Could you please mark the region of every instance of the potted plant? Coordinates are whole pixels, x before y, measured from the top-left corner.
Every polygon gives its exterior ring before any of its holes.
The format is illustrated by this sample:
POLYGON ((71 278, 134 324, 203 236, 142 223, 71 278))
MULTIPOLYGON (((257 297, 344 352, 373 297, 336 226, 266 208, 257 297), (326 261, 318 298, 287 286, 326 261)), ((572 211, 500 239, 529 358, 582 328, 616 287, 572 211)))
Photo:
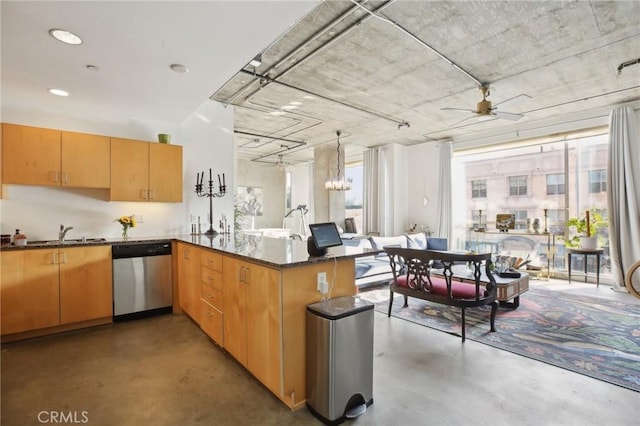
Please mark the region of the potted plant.
POLYGON ((576 228, 576 235, 566 240, 566 246, 591 250, 596 249, 598 245, 597 234, 598 229, 605 227, 606 223, 601 214, 596 211, 592 211, 586 210, 585 215, 581 217, 571 217, 567 222, 567 226, 576 228))

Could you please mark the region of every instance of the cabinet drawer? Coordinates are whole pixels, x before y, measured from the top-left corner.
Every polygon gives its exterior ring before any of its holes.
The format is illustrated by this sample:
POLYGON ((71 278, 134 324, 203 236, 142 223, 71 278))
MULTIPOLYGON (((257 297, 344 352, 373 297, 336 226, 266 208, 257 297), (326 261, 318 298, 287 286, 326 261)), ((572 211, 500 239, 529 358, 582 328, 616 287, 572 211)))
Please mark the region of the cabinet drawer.
POLYGON ((205 333, 215 341, 219 345, 223 348, 223 325, 222 312, 207 303, 206 301, 202 300, 201 302, 202 306, 201 327, 205 333))
POLYGON ((222 272, 222 255, 212 252, 207 251, 203 251, 201 254, 201 266, 205 267, 215 271, 222 272))
POLYGON ((201 298, 211 305, 217 308, 222 311, 223 309, 223 294, 221 291, 214 288, 202 282, 201 289, 201 298))
POLYGON ((203 266, 201 269, 201 282, 217 290, 222 291, 222 274, 219 272, 211 270, 203 266))

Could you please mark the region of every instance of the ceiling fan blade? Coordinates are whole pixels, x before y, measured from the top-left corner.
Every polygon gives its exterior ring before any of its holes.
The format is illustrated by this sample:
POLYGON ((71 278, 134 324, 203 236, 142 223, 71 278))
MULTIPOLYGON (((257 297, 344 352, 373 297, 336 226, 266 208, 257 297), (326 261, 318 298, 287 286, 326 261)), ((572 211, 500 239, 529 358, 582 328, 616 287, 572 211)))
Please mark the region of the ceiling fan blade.
POLYGON ((441 110, 459 111, 462 112, 470 112, 475 114, 477 112, 474 110, 457 108, 453 108, 447 107, 445 108, 441 108, 441 110))
POLYGON ((516 105, 533 98, 530 96, 525 94, 521 94, 514 97, 505 100, 498 103, 493 106, 493 108, 495 108, 500 105, 505 106, 503 105, 509 104, 507 105, 512 106, 516 105))
POLYGON ((517 121, 524 117, 523 115, 519 114, 504 112, 496 111, 494 111, 490 114, 496 116, 497 118, 504 119, 512 121, 517 121))
POLYGON ((448 127, 448 128, 452 128, 457 126, 463 123, 476 118, 476 115, 473 115, 455 123, 449 126, 448 127))

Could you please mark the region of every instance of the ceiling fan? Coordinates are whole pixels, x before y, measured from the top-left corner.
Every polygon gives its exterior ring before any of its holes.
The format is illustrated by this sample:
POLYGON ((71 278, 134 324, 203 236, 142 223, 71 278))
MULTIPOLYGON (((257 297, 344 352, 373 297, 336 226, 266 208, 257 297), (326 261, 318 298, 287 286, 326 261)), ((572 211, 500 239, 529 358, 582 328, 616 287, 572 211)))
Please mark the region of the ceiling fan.
POLYGON ((475 110, 456 108, 442 108, 442 110, 448 110, 465 112, 469 112, 474 115, 456 123, 450 127, 455 126, 463 122, 473 118, 484 119, 504 119, 512 121, 520 120, 524 116, 521 114, 512 113, 498 110, 498 106, 503 107, 508 104, 512 106, 532 98, 525 94, 521 94, 514 97, 493 105, 491 101, 486 99, 490 94, 490 88, 489 84, 484 84, 479 87, 482 94, 482 100, 477 105, 475 110))

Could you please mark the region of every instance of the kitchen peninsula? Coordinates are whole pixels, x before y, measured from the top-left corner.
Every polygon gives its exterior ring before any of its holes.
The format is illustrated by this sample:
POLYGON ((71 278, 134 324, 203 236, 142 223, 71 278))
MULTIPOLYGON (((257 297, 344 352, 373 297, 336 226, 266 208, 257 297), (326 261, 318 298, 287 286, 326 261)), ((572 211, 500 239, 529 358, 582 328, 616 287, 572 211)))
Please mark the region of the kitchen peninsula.
POLYGON ((329 298, 355 294, 355 258, 373 253, 359 248, 342 246, 331 248, 327 257, 310 258, 307 252, 306 242, 287 239, 266 238, 238 233, 230 240, 226 234, 213 237, 195 236, 174 239, 174 264, 177 274, 179 309, 189 315, 215 342, 226 350, 265 386, 291 409, 299 408, 305 403, 305 318, 307 305, 322 300, 323 295, 317 289, 318 273, 325 273, 329 284, 329 298))
MULTIPOLYGON (((218 345, 229 353, 275 395, 292 410, 305 404, 305 328, 306 306, 322 300, 323 296, 318 290, 318 275, 323 272, 329 285, 328 298, 355 295, 355 258, 376 253, 371 250, 343 246, 330 248, 327 256, 312 258, 308 255, 306 242, 244 234, 240 232, 232 236, 220 234, 212 238, 204 235, 194 236, 132 238, 126 242, 131 244, 160 240, 171 240, 172 250, 174 294, 173 311, 186 313, 218 345)), ((111 261, 111 244, 122 243, 122 239, 91 239, 84 241, 45 241, 33 242, 24 247, 8 246, 1 248, 2 272, 3 341, 15 340, 112 322, 111 261), (41 288, 43 283, 51 290, 45 295, 32 290, 33 286, 41 288), (87 254, 95 252, 101 255, 99 264, 87 254), (49 315, 43 317, 43 303, 51 306, 49 315), (47 276, 31 277, 39 270, 47 270, 47 276), (63 298, 76 304, 69 307, 62 303, 63 298), (68 288, 75 292, 69 297, 68 288), (67 320, 68 312, 75 315, 67 320), (96 308, 86 311, 97 303, 96 308)))

